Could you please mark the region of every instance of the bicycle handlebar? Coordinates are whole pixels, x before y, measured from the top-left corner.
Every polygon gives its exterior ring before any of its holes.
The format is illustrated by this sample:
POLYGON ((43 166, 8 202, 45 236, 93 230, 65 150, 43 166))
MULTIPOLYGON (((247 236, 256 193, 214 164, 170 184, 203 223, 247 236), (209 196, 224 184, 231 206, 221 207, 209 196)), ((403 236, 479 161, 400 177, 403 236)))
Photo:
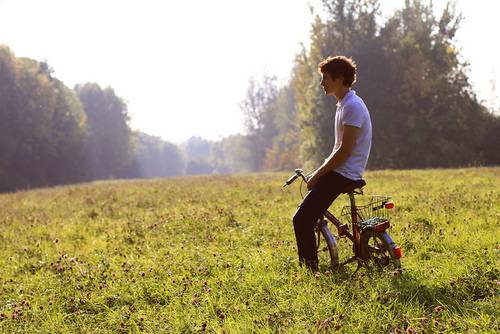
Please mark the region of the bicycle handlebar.
POLYGON ((300 169, 295 169, 295 174, 290 177, 283 185, 282 188, 283 188, 293 183, 299 176, 303 178, 303 179, 307 184, 307 180, 303 173, 304 172, 300 169))

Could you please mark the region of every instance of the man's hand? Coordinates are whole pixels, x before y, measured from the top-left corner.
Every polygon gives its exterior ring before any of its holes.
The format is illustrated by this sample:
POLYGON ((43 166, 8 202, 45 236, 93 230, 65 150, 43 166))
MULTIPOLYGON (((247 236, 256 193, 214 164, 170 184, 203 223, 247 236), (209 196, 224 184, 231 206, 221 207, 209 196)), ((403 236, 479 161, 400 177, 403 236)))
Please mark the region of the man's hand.
POLYGON ((312 190, 317 182, 318 178, 317 176, 316 178, 316 172, 315 174, 307 176, 307 188, 308 190, 312 190))

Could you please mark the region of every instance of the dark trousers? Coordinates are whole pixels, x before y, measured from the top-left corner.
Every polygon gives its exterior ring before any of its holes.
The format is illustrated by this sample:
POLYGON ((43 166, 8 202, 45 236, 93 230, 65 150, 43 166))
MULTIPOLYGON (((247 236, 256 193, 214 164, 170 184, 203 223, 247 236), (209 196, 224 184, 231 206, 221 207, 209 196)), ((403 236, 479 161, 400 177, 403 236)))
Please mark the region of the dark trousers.
POLYGON ((323 214, 333 202, 344 190, 348 186, 355 181, 349 179, 334 171, 330 171, 320 177, 312 190, 307 193, 302 202, 293 216, 293 222, 297 244, 299 259, 299 263, 312 267, 317 267, 318 260, 314 227, 317 220, 323 216, 323 214))

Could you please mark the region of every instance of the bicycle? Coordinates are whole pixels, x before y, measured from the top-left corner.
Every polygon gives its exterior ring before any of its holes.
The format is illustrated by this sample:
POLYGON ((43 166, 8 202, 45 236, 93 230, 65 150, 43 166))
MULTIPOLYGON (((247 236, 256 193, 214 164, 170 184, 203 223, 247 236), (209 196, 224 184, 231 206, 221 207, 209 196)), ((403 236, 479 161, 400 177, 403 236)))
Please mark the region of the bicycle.
MULTIPOLYGON (((327 247, 321 250, 329 252, 331 270, 337 270, 349 263, 356 261, 358 265, 354 273, 356 273, 364 264, 371 272, 373 263, 380 269, 391 266, 399 272, 401 271, 401 258, 403 254, 402 250, 392 239, 387 231, 390 226, 389 210, 395 208, 390 196, 373 196, 368 204, 356 206, 355 195, 363 195, 363 188, 367 183, 363 180, 357 180, 354 184, 343 190, 341 194, 348 194, 351 204, 342 208, 341 217, 345 217, 351 225, 352 234, 347 224, 344 224, 330 212, 326 210, 321 218, 316 222, 315 227, 318 254, 321 252, 319 248, 321 237, 325 239, 327 247), (343 262, 339 263, 339 248, 335 238, 328 227, 328 222, 332 223, 338 231, 338 238, 348 238, 353 244, 353 255, 343 262)), ((303 182, 308 182, 306 177, 301 169, 296 169, 295 174, 286 181, 282 188, 291 185, 298 177, 302 177, 301 188, 303 182)))

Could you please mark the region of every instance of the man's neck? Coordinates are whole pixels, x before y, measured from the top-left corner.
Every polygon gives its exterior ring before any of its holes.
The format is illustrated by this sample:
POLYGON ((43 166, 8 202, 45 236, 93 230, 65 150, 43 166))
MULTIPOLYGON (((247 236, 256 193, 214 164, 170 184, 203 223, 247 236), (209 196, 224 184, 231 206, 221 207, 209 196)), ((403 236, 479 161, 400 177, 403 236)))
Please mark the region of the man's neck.
POLYGON ((350 90, 350 88, 348 87, 342 87, 340 91, 335 94, 335 95, 337 99, 339 103, 350 90))

